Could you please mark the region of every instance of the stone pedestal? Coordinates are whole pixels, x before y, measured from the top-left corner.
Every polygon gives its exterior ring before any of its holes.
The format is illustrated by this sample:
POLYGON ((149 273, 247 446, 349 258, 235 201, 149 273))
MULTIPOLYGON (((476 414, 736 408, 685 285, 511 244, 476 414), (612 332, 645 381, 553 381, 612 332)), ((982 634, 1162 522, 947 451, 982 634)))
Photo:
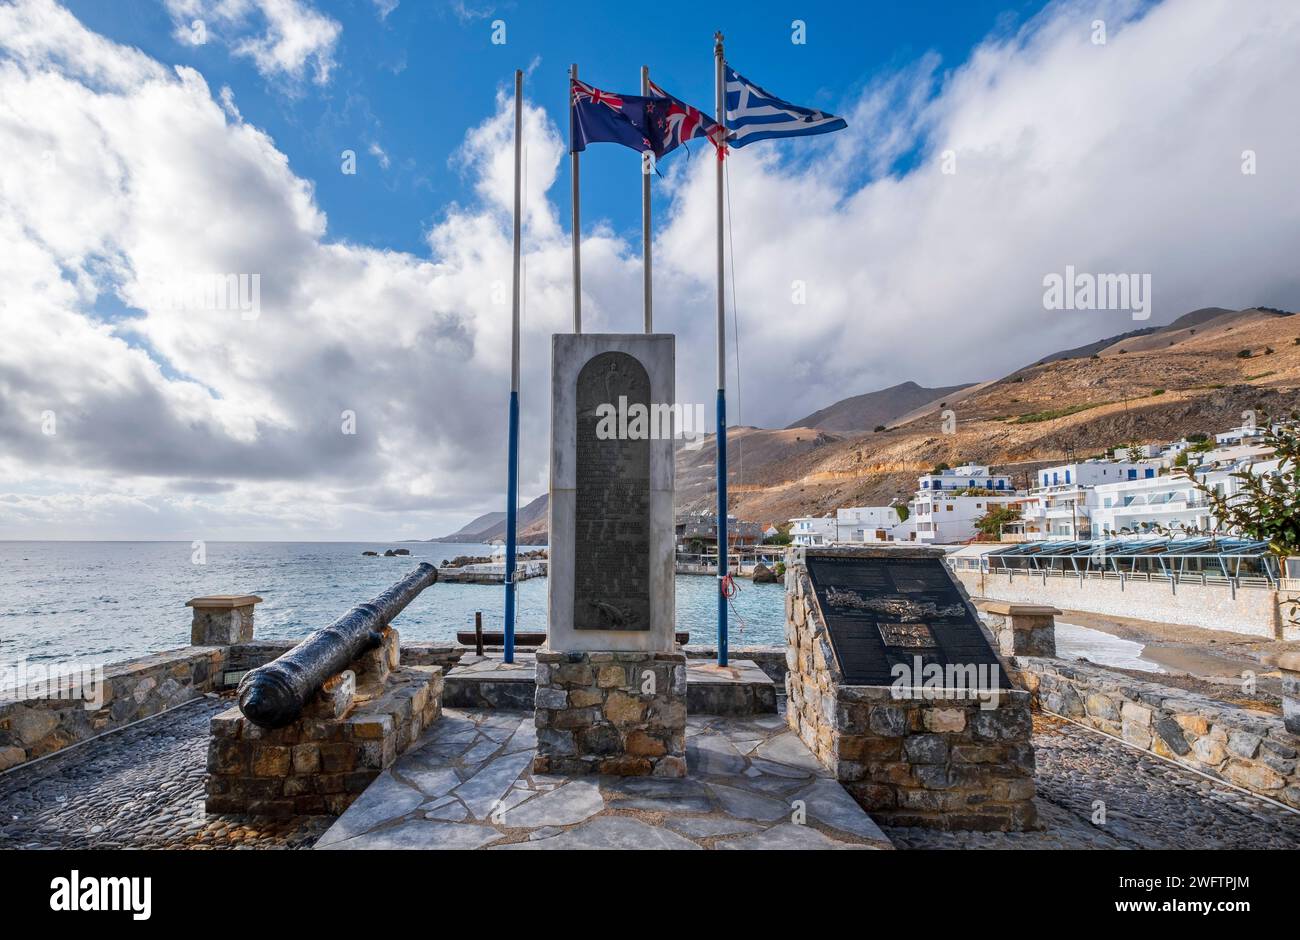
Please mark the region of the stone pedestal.
POLYGON ((699 715, 751 716, 777 713, 778 708, 775 682, 750 659, 732 659, 727 666, 719 666, 714 661, 694 659, 687 662, 688 698, 688 712, 699 715))
MULTIPOLYGON (((957 830, 1022 830, 1036 827, 1032 723, 1029 692, 993 685, 984 689, 947 687, 945 681, 930 682, 924 669, 910 681, 884 685, 848 684, 801 554, 787 561, 787 717, 789 725, 866 811, 882 824, 957 830)), ((860 643, 865 650, 873 640, 865 631, 878 629, 875 621, 866 621, 860 643)), ((904 632, 891 622, 891 636, 904 632)))
POLYGON ((579 651, 562 653, 541 651, 537 655, 537 683, 535 705, 538 744, 534 773, 642 775, 676 777, 685 776, 685 722, 687 710, 686 660, 684 653, 591 652, 579 651))
POLYGON ((436 666, 399 666, 399 639, 396 629, 385 628, 381 645, 353 661, 350 668, 328 679, 298 720, 280 729, 266 729, 251 723, 236 706, 210 719, 206 810, 210 812, 273 816, 341 814, 375 778, 418 739, 423 730, 439 718, 442 708, 443 670, 436 666))
POLYGON ((1038 605, 997 601, 985 601, 978 605, 979 609, 988 615, 989 627, 997 640, 1000 653, 1005 656, 1056 657, 1055 630, 1054 618, 1063 612, 1049 605, 1038 605))
POLYGON ((186 602, 186 606, 193 608, 191 646, 225 646, 250 642, 254 635, 254 606, 262 602, 262 598, 254 595, 216 595, 194 598, 186 602))

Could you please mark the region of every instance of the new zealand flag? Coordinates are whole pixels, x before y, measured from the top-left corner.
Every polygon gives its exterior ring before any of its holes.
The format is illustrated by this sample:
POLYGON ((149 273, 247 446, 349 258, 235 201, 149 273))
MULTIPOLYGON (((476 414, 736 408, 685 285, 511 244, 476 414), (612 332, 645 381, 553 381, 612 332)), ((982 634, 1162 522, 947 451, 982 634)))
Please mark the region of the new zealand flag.
POLYGON ((620 144, 642 152, 656 150, 655 130, 647 123, 647 109, 653 113, 655 98, 618 95, 603 91, 576 80, 571 80, 571 106, 572 128, 571 152, 582 152, 589 143, 608 142, 620 144))

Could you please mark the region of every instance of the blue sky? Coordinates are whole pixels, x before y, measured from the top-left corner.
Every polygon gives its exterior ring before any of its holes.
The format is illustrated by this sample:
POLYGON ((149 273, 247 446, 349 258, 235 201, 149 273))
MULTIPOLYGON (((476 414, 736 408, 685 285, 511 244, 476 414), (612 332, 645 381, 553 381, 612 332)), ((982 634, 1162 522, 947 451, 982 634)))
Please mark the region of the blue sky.
MULTIPOLYGON (((697 3, 675 0, 616 11, 601 3, 579 12, 559 2, 422 2, 404 0, 383 18, 375 0, 320 0, 315 7, 342 25, 330 81, 324 85, 264 78, 247 58, 232 57, 217 41, 194 47, 175 39, 172 19, 159 0, 70 0, 66 6, 89 28, 165 63, 189 65, 200 71, 214 91, 228 84, 246 121, 269 132, 297 175, 314 181, 318 203, 329 217, 329 237, 381 248, 427 254, 422 235, 450 203, 472 199, 471 181, 453 159, 467 131, 493 113, 496 90, 509 84, 513 68, 532 69, 525 92, 561 127, 566 127, 566 77, 569 64, 577 61, 582 78, 612 91, 635 92, 642 63, 660 84, 701 108, 712 109, 712 34, 721 27, 726 36, 728 59, 738 71, 791 101, 841 111, 871 80, 935 51, 946 63, 959 64, 988 35, 1012 31, 1045 5, 1037 0, 936 0, 859 4, 804 2, 697 3), (359 155, 356 176, 340 173, 340 154, 349 148, 359 155), (793 20, 806 23, 806 45, 791 43, 793 20), (492 22, 506 22, 506 44, 492 44, 492 22), (386 171, 367 149, 378 143, 390 160, 386 171)), ((611 144, 593 149, 583 160, 583 211, 587 226, 602 218, 630 237, 639 231, 638 157, 611 144)), ((569 224, 566 175, 554 192, 564 226, 569 224)), ((694 159, 699 147, 674 154, 668 160, 694 159)))
MULTIPOLYGON (((731 421, 778 428, 842 398, 910 381, 933 387, 999 377, 1048 353, 1167 321, 1196 308, 1300 303, 1293 247, 1300 232, 1300 127, 1289 117, 1300 84, 1300 5, 1293 0, 468 6, 414 0, 5 0, 0 2, 0 538, 426 538, 503 507, 506 392, 510 375, 510 103, 502 96, 516 67, 529 69, 527 219, 524 226, 520 491, 526 499, 547 489, 550 337, 571 327, 566 68, 613 92, 635 90, 641 64, 675 94, 706 108, 712 99, 711 35, 727 33, 728 60, 745 76, 798 103, 844 115, 849 128, 817 139, 761 142, 729 159, 729 395, 731 421), (1044 278, 1067 270, 1151 277, 1149 325, 1124 308, 1058 310, 1045 304, 1044 278), (260 278, 260 306, 254 317, 226 305, 176 301, 216 277, 260 278), (340 172, 342 150, 356 151, 357 175, 340 172), (791 44, 791 20, 806 23, 807 45, 791 44), (188 42, 191 20, 204 19, 206 42, 188 42), (493 20, 505 20, 505 46, 492 45, 493 20)), ((656 184, 655 329, 676 335, 676 400, 710 407, 716 391, 714 166, 705 144, 666 159, 656 184)), ((608 144, 583 155, 583 326, 605 332, 641 325, 640 160, 608 144)))

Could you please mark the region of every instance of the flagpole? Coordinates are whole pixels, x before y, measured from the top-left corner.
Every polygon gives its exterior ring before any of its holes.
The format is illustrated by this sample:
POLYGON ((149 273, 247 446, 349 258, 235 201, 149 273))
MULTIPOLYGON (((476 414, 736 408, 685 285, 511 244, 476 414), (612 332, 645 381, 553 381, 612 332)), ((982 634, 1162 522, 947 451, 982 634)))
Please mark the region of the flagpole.
POLYGON ((728 665, 728 598, 726 594, 726 579, 729 573, 728 556, 727 479, 727 435, 725 391, 726 381, 723 220, 724 216, 724 156, 726 117, 723 35, 719 30, 715 35, 715 119, 723 129, 717 155, 716 179, 717 347, 717 414, 716 427, 718 576, 719 580, 717 665, 728 665))
POLYGON ((575 129, 574 125, 572 83, 578 76, 578 67, 573 63, 570 68, 570 88, 569 92, 571 176, 572 204, 572 249, 573 285, 574 289, 573 306, 573 333, 581 333, 581 275, 580 252, 580 222, 579 153, 575 148, 575 129))
POLYGON ((523 71, 516 69, 514 77, 515 104, 514 123, 513 283, 512 310, 511 385, 509 408, 508 476, 505 574, 504 663, 514 663, 515 623, 515 573, 517 524, 516 509, 518 498, 518 451, 520 366, 521 234, 522 104, 523 71))
MULTIPOLYGON (((644 322, 645 334, 653 333, 652 292, 651 223, 651 181, 647 154, 642 154, 642 205, 644 322)), ((647 66, 641 66, 641 96, 649 96, 649 75, 647 66)))

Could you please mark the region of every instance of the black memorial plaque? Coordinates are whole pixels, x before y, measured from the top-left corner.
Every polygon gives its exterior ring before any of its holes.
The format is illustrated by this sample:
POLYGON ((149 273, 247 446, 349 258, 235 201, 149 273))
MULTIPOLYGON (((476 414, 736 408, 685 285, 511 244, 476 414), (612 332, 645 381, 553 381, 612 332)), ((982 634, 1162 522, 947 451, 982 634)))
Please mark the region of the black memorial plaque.
POLYGON ((648 419, 638 429, 632 405, 650 405, 650 380, 641 362, 623 352, 605 352, 590 359, 577 378, 576 501, 574 543, 574 630, 650 630, 649 570, 649 528, 650 448, 648 419), (616 417, 611 422, 607 416, 611 407, 616 417))
POLYGON ((913 668, 918 657, 923 665, 989 666, 985 674, 991 677, 995 665, 999 688, 1012 688, 973 614, 940 558, 809 556, 806 566, 847 685, 891 685, 894 681, 893 666, 903 664, 913 668))

